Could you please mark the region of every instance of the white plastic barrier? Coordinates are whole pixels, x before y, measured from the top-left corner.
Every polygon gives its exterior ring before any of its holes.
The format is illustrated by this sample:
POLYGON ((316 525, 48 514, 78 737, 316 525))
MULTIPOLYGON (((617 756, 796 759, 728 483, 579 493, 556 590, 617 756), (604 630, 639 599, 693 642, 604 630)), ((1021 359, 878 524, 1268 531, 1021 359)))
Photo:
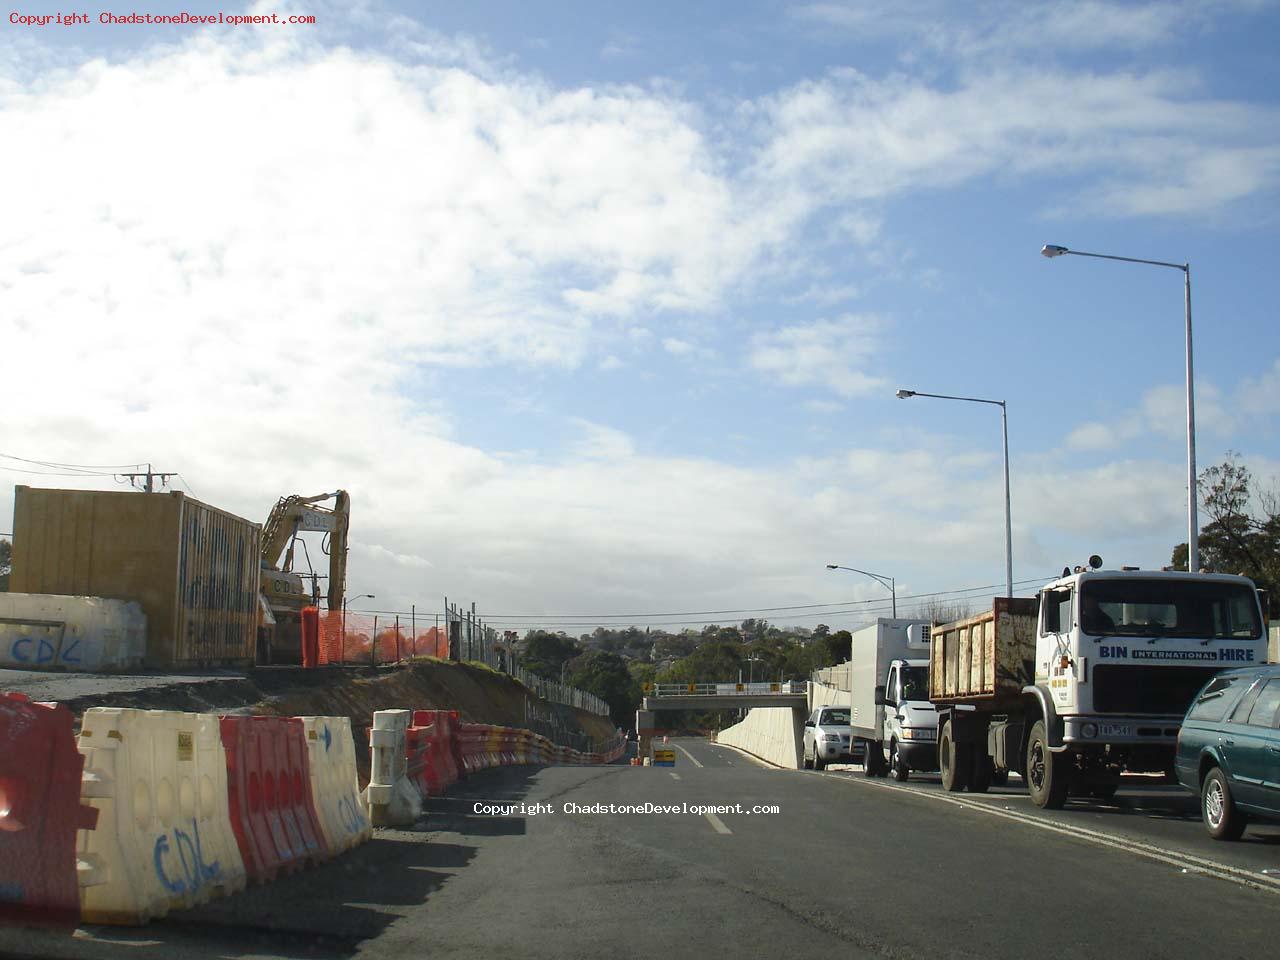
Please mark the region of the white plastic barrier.
POLYGON ((374 712, 370 736, 371 758, 371 778, 363 796, 373 826, 406 826, 415 822, 422 813, 423 799, 417 788, 407 777, 406 744, 406 731, 411 721, 411 712, 407 710, 386 710, 374 712))
POLYGON ((141 665, 145 657, 146 617, 138 603, 104 598, 0 592, 0 666, 21 669, 65 669, 91 672, 130 669, 141 665))
POLYGON ((81 799, 100 811, 97 828, 78 832, 77 849, 82 919, 86 922, 137 925, 178 908, 192 906, 245 887, 245 869, 230 823, 225 754, 216 715, 113 708, 91 708, 84 713, 78 746, 85 759, 81 799))
POLYGON ((349 717, 301 717, 306 735, 312 791, 316 809, 331 855, 336 855, 368 840, 372 833, 370 820, 360 796, 353 735, 349 717))

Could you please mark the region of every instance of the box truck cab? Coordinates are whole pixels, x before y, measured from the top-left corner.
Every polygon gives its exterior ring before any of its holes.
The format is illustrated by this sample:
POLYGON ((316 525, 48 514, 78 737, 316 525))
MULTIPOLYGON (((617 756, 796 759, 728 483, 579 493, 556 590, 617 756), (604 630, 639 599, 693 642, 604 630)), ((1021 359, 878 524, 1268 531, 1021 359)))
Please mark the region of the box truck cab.
POLYGON ((852 632, 851 660, 848 665, 852 735, 866 747, 865 773, 869 776, 891 775, 905 781, 912 770, 936 770, 937 714, 928 698, 929 621, 882 618, 852 632))
POLYGON ((938 713, 928 698, 928 659, 896 659, 890 662, 878 703, 883 709, 878 757, 869 755, 867 773, 871 776, 887 774, 900 781, 908 780, 911 771, 936 771, 938 713))

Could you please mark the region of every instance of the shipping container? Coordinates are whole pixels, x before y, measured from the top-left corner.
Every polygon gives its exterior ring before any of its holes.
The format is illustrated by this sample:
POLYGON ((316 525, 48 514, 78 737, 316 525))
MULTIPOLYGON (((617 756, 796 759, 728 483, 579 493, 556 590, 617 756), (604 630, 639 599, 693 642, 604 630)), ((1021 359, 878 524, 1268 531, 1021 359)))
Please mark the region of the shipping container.
POLYGON ((1037 600, 1025 598, 995 598, 991 610, 963 620, 934 627, 930 635, 930 700, 935 703, 975 703, 989 709, 999 710, 1017 704, 1024 686, 1033 682, 1037 609, 1037 600))
POLYGON ((176 492, 147 494, 130 491, 73 491, 16 486, 10 589, 18 592, 102 597, 139 602, 147 619, 146 665, 160 668, 193 667, 223 664, 249 665, 254 661, 259 587, 261 526, 176 492))

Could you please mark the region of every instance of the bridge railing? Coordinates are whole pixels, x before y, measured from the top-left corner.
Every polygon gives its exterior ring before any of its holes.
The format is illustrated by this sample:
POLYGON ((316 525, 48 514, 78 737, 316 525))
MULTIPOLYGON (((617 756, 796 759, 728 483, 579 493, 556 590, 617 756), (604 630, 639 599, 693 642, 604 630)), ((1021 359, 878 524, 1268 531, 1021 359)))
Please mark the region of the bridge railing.
POLYGON ((650 697, 731 696, 801 695, 807 693, 804 681, 787 681, 782 682, 728 683, 656 683, 644 692, 650 697))

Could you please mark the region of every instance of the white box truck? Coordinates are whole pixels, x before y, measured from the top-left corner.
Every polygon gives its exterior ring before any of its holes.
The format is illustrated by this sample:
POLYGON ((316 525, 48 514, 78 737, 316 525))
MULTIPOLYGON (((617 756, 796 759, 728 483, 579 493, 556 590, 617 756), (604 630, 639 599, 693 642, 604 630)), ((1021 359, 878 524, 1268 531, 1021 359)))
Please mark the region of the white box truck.
POLYGON ((866 776, 892 775, 895 779, 906 780, 912 770, 937 770, 937 713, 929 698, 929 620, 882 618, 853 632, 849 668, 851 736, 864 743, 866 776))

